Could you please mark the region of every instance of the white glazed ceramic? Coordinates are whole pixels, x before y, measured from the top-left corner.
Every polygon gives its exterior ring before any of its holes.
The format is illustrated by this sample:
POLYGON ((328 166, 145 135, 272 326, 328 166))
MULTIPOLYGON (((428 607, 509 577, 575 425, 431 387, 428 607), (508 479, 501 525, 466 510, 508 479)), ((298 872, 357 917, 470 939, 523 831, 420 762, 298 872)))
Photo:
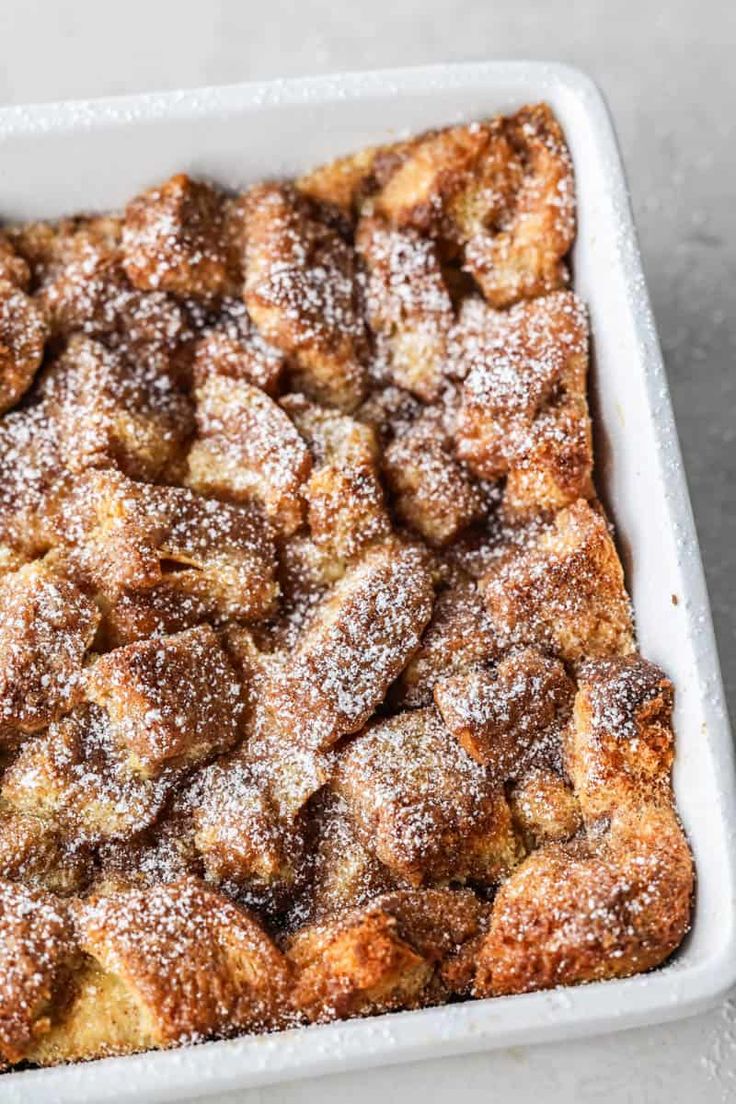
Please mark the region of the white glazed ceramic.
POLYGON ((579 230, 574 255, 575 287, 590 306, 594 344, 592 392, 597 420, 597 481, 615 523, 635 609, 642 653, 663 666, 677 685, 677 756, 675 779, 678 806, 695 854, 698 872, 696 913, 692 932, 670 965, 647 976, 562 990, 448 1006, 42 1071, 14 1072, 0 1078, 0 1101, 45 1104, 115 1101, 169 1101, 297 1077, 536 1041, 568 1038, 687 1016, 711 1006, 736 980, 736 929, 733 756, 704 580, 661 357, 641 267, 622 168, 612 127, 602 98, 588 77, 556 64, 492 62, 281 81, 90 102, 0 110, 0 217, 7 220, 55 216, 86 210, 115 208, 137 191, 181 169, 239 187, 260 178, 295 173, 349 150, 436 125, 477 118, 543 98, 553 106, 567 134, 577 176, 579 230))

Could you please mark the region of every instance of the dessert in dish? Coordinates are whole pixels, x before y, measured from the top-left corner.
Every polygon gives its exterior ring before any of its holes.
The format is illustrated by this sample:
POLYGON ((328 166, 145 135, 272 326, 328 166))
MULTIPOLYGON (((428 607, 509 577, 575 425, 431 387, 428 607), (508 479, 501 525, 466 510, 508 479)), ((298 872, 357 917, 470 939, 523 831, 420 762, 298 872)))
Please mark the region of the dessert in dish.
POLYGON ((661 965, 682 941, 690 919, 694 867, 672 800, 672 684, 637 652, 631 612, 611 530, 594 492, 587 392, 588 320, 566 267, 575 229, 574 174, 559 124, 543 104, 500 118, 436 131, 356 154, 290 182, 264 182, 237 196, 181 174, 133 199, 123 214, 3 227, 0 249, 0 1061, 44 1065, 336 1019, 625 976, 661 965))

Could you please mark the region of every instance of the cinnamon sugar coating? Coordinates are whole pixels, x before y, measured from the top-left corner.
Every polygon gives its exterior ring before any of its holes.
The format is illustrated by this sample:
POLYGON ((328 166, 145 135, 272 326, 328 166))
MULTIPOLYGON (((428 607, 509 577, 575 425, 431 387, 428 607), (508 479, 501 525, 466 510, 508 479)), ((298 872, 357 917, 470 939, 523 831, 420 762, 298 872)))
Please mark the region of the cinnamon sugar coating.
POLYGON ((255 183, 239 194, 182 173, 140 192, 122 211, 0 228, 0 1065, 45 1065, 630 975, 665 963, 688 930, 694 866, 673 799, 673 685, 637 652, 631 608, 613 534, 596 496, 587 383, 590 333, 586 306, 567 286, 575 226, 574 169, 559 125, 545 103, 504 116, 457 124, 348 154, 290 181, 255 183))

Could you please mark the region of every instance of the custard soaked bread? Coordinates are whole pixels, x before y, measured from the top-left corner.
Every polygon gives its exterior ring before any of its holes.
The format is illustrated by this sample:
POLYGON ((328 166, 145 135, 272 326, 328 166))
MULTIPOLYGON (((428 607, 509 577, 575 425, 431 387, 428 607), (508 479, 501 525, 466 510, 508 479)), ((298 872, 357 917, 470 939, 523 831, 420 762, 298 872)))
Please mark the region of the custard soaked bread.
POLYGON ((75 1061, 306 1024, 624 976, 658 967, 676 950, 690 923, 694 870, 671 790, 673 685, 637 652, 632 612, 611 528, 596 497, 587 381, 590 339, 586 307, 569 286, 575 212, 573 165, 558 123, 544 103, 507 116, 452 126, 350 154, 291 181, 265 181, 238 195, 181 173, 131 199, 123 214, 73 217, 0 229, 0 1067, 75 1061))

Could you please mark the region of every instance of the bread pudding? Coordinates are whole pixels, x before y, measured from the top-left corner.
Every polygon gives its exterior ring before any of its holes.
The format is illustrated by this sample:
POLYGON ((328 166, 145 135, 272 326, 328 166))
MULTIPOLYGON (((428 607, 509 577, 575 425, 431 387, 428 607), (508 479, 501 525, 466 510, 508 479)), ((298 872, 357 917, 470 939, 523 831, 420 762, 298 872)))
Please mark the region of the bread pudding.
POLYGON ((572 290, 569 257, 575 234, 574 174, 563 134, 549 107, 538 103, 504 117, 448 127, 350 155, 295 180, 262 182, 237 195, 182 173, 132 199, 124 212, 0 227, 0 1067, 42 1066, 316 1023, 628 976, 663 964, 689 927, 695 871, 671 791, 673 687, 666 674, 640 655, 613 532, 595 492, 588 394, 589 324, 585 306, 572 290))

